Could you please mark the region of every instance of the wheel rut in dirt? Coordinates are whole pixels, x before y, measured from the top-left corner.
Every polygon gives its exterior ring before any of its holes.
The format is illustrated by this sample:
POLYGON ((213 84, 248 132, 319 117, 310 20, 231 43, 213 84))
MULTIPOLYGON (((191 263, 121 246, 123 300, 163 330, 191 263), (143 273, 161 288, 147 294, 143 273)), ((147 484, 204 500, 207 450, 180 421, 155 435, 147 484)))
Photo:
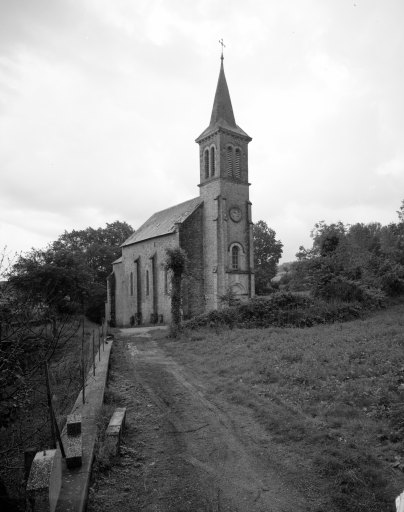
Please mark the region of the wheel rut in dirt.
POLYGON ((165 353, 163 344, 159 344, 151 338, 126 337, 117 342, 125 345, 125 351, 131 358, 127 361, 133 367, 135 378, 141 385, 164 419, 165 428, 159 430, 159 436, 168 447, 174 438, 177 445, 177 452, 172 454, 175 464, 187 463, 188 470, 199 481, 198 489, 216 498, 216 507, 206 510, 227 510, 244 512, 255 511, 277 511, 309 510, 301 494, 283 481, 276 469, 276 460, 271 465, 271 455, 265 451, 254 437, 250 423, 240 424, 240 417, 234 418, 228 412, 225 404, 215 403, 207 398, 204 386, 193 375, 165 353))

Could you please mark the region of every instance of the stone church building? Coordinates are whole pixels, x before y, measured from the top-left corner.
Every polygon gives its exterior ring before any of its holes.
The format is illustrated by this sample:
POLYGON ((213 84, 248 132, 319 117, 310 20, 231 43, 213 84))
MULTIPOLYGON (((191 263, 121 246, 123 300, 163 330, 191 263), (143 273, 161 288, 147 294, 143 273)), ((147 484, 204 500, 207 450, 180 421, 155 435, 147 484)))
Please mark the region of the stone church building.
POLYGON ((167 247, 179 247, 185 250, 189 260, 189 274, 183 281, 182 308, 185 319, 220 307, 220 298, 230 290, 242 298, 254 297, 253 246, 251 208, 249 197, 248 166, 248 143, 252 140, 236 123, 224 71, 222 55, 219 77, 209 125, 196 140, 200 149, 199 165, 200 169, 199 196, 154 214, 122 244, 122 256, 113 263, 113 270, 108 279, 106 317, 113 325, 124 326, 146 323, 169 322, 171 317, 170 277, 164 268, 167 247))

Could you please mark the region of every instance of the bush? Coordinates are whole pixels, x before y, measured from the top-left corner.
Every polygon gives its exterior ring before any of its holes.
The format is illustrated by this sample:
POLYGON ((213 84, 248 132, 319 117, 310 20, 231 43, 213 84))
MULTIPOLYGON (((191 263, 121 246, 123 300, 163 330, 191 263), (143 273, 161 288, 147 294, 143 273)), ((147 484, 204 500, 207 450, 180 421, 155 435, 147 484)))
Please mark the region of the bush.
POLYGON ((385 293, 389 296, 397 296, 404 293, 404 266, 387 260, 379 267, 378 272, 378 277, 376 278, 376 282, 385 293))
POLYGON ((313 288, 313 292, 314 296, 319 297, 327 301, 338 300, 344 302, 359 302, 369 309, 379 308, 384 305, 385 295, 380 289, 371 287, 361 282, 349 279, 342 275, 331 275, 327 276, 322 276, 323 278, 318 280, 313 288))
POLYGON ((318 324, 330 323, 354 319, 359 317, 368 309, 358 301, 347 302, 339 301, 328 302, 320 298, 314 298, 302 293, 277 292, 267 298, 255 298, 232 307, 226 307, 220 310, 207 313, 194 318, 186 323, 187 327, 193 329, 205 326, 212 327, 222 326, 251 328, 275 326, 280 327, 308 327, 318 324))

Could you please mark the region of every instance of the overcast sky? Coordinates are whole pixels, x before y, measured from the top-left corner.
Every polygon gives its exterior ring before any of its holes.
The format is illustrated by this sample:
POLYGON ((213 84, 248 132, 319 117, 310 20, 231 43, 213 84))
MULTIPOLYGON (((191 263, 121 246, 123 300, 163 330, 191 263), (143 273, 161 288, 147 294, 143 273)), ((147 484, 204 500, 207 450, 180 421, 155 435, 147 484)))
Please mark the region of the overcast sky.
POLYGON ((309 232, 317 221, 352 223, 378 221, 384 224, 397 221, 396 212, 404 196, 404 0, 162 0, 0 0, 0 246, 8 245, 8 251, 27 251, 32 247, 41 248, 67 230, 105 226, 105 222, 128 221, 136 230, 152 213, 199 195, 199 154, 194 139, 208 126, 220 65, 220 37, 225 39, 225 70, 237 124, 254 139, 249 146, 250 192, 254 220, 264 219, 284 244, 283 261, 292 260, 300 245, 310 246, 309 232))

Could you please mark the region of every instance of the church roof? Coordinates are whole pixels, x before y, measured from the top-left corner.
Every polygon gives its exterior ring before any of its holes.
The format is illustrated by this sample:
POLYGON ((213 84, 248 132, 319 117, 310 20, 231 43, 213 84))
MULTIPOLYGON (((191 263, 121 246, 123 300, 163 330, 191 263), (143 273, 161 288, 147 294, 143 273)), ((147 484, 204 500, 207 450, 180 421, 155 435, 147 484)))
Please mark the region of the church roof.
POLYGON ((153 215, 135 232, 122 244, 122 247, 143 241, 152 238, 173 233, 176 231, 176 225, 180 224, 186 220, 203 202, 202 198, 198 197, 158 212, 153 215))
POLYGON ((196 140, 196 143, 207 135, 215 131, 219 128, 223 128, 229 130, 245 137, 251 138, 236 124, 234 115, 229 91, 224 71, 223 62, 223 58, 222 58, 219 76, 212 111, 210 123, 208 127, 196 140))

